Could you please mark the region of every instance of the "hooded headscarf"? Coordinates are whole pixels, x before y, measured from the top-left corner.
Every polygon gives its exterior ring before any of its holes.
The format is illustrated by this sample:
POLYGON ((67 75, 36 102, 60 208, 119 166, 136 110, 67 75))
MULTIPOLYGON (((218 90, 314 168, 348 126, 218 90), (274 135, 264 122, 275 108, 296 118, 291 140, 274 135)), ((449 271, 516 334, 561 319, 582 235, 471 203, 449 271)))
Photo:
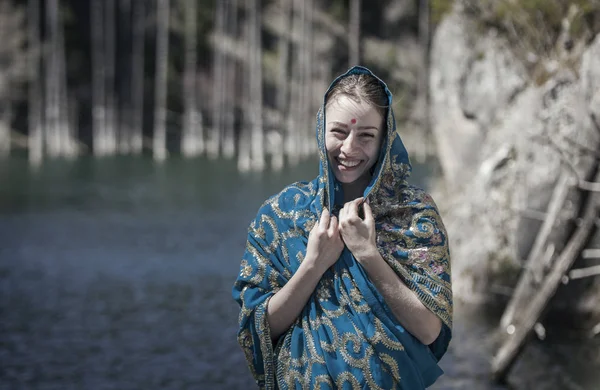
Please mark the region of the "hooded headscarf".
POLYGON ((268 199, 260 208, 248 231, 248 238, 238 277, 233 288, 233 297, 240 305, 238 340, 244 352, 250 369, 260 388, 273 389, 309 388, 314 389, 352 388, 391 389, 416 389, 428 387, 443 373, 437 363, 446 351, 451 338, 452 320, 452 298, 448 238, 436 206, 430 195, 407 183, 411 168, 407 152, 397 132, 392 108, 392 96, 386 85, 368 69, 357 66, 335 79, 329 88, 317 116, 316 132, 320 161, 319 176, 312 181, 294 183, 268 199), (340 80, 353 74, 366 74, 377 78, 387 95, 386 130, 372 178, 364 193, 370 204, 375 220, 378 248, 381 255, 399 277, 442 322, 442 329, 435 342, 428 346, 422 344, 400 324, 362 267, 346 247, 337 262, 326 271, 295 322, 273 343, 267 318, 267 306, 271 297, 281 289, 296 271, 304 258, 310 231, 317 222, 324 207, 334 210, 343 206, 342 187, 332 173, 325 146, 325 101, 328 93, 340 80))

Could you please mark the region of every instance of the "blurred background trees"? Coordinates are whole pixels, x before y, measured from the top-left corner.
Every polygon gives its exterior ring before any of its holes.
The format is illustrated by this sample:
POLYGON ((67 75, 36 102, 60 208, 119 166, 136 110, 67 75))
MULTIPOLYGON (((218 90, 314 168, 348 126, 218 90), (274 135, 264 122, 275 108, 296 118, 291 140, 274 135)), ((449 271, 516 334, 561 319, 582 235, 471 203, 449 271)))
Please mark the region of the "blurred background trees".
MULTIPOLYGON (((426 57, 429 41, 429 1, 390 0, 371 2, 333 0, 323 1, 277 0, 155 0, 83 0, 6 0, 0 8, 4 41, 2 47, 4 61, 0 70, 1 147, 3 156, 11 151, 26 149, 32 164, 39 164, 44 157, 71 157, 86 153, 97 156, 147 153, 162 161, 171 153, 193 156, 237 158, 239 170, 262 170, 268 165, 278 170, 287 162, 294 164, 314 152, 314 118, 328 84, 334 76, 359 63, 370 67, 384 78, 396 96, 396 111, 400 122, 407 123, 407 132, 422 138, 427 137, 427 129, 422 127, 424 109, 409 115, 415 103, 426 104, 426 99, 414 97, 426 94, 426 57), (416 126, 424 132, 409 131, 416 126)), ((421 147, 417 151, 423 157, 428 151, 421 147)), ((427 144, 422 140, 414 146, 427 144)))

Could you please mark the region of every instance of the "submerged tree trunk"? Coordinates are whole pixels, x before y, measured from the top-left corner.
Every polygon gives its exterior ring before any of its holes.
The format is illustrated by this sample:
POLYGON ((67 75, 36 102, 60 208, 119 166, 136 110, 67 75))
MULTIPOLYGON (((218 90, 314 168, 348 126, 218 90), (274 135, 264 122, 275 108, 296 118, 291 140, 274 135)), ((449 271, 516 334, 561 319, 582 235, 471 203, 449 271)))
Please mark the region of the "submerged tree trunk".
POLYGON ((57 82, 57 91, 59 112, 58 115, 58 123, 60 150, 60 154, 67 157, 74 157, 76 154, 76 143, 75 145, 76 136, 75 129, 72 128, 70 119, 71 106, 67 83, 67 66, 64 37, 63 24, 59 22, 57 30, 57 70, 59 78, 57 82))
POLYGON ((303 146, 303 152, 305 159, 312 153, 315 140, 313 136, 312 119, 314 117, 312 101, 312 71, 314 66, 313 61, 313 0, 306 0, 306 6, 304 25, 304 45, 303 50, 304 54, 303 69, 303 84, 302 84, 304 100, 302 114, 304 127, 302 132, 305 134, 303 146))
POLYGON ((289 112, 289 73, 290 51, 290 33, 288 28, 291 24, 292 4, 292 0, 280 0, 280 26, 278 46, 278 57, 279 61, 278 74, 278 85, 276 103, 278 112, 279 128, 270 139, 271 155, 271 168, 276 171, 282 169, 284 165, 284 144, 285 146, 284 136, 286 133, 286 119, 289 112))
POLYGON ((119 99, 119 103, 115 105, 116 110, 117 136, 117 142, 118 152, 125 155, 131 151, 132 102, 132 89, 125 80, 131 80, 133 76, 131 71, 132 55, 132 39, 133 33, 132 23, 133 23, 131 14, 132 8, 131 0, 119 0, 119 26, 118 30, 119 34, 117 45, 120 49, 116 58, 116 66, 119 70, 119 80, 116 84, 120 87, 118 93, 119 99))
POLYGON ((223 87, 222 83, 223 79, 223 68, 224 58, 222 37, 224 36, 225 24, 225 1, 219 1, 216 3, 215 16, 215 22, 214 33, 215 38, 213 52, 213 67, 212 71, 213 77, 213 88, 212 101, 213 105, 212 120, 212 124, 211 129, 206 146, 208 156, 211 158, 217 158, 219 154, 223 128, 222 117, 223 103, 223 87))
POLYGON ((40 68, 40 7, 39 0, 28 0, 28 24, 29 78, 28 101, 28 156, 30 164, 37 167, 41 162, 43 157, 42 108, 42 93, 41 82, 39 74, 40 68))
POLYGON ((197 4, 196 0, 185 0, 183 4, 185 15, 185 64, 183 81, 184 99, 184 120, 183 131, 181 139, 181 152, 183 156, 190 157, 196 156, 202 152, 201 147, 202 138, 201 128, 202 130, 201 115, 198 109, 198 104, 196 96, 197 52, 197 4))
POLYGON ((307 61, 306 52, 307 43, 306 28, 306 14, 307 4, 306 0, 302 0, 301 4, 298 24, 299 26, 299 30, 297 52, 297 63, 298 67, 296 72, 297 78, 296 92, 298 98, 295 106, 296 116, 295 122, 298 124, 300 138, 297 146, 299 155, 302 160, 306 157, 307 130, 306 126, 307 118, 305 117, 306 109, 306 95, 305 82, 307 61))
POLYGON ((168 54, 169 14, 169 0, 158 0, 157 7, 157 31, 156 58, 155 93, 155 108, 153 146, 153 155, 155 160, 160 161, 165 160, 167 155, 166 146, 166 136, 167 88, 168 54))
POLYGON ((421 135, 415 138, 419 141, 416 145, 413 145, 414 151, 413 155, 417 161, 424 162, 428 155, 427 146, 427 138, 430 130, 428 93, 429 89, 429 53, 430 31, 430 13, 429 0, 420 0, 419 5, 418 17, 419 23, 418 35, 422 65, 419 70, 417 88, 417 98, 412 111, 416 117, 414 122, 418 124, 419 128, 415 131, 421 135))
MULTIPOLYGON (((232 158, 235 153, 234 124, 236 99, 236 74, 237 66, 235 58, 229 54, 229 58, 226 58, 224 67, 225 71, 223 88, 226 94, 223 116, 223 128, 222 153, 225 158, 232 158)), ((237 30, 238 20, 238 7, 237 0, 226 1, 227 7, 226 13, 227 17, 226 27, 228 38, 226 41, 226 53, 232 53, 234 49, 232 42, 237 41, 238 35, 237 30)))
POLYGON ((289 79, 290 88, 287 121, 287 136, 285 142, 285 151, 290 165, 296 165, 299 161, 299 147, 304 137, 301 131, 299 111, 300 99, 301 97, 299 93, 300 85, 300 66, 301 54, 299 46, 294 40, 296 38, 302 39, 300 20, 298 16, 298 10, 305 5, 303 0, 293 0, 291 31, 292 42, 291 49, 291 73, 289 79))
POLYGON ((60 96, 59 83, 60 79, 59 60, 59 42, 58 29, 59 21, 58 0, 48 0, 46 4, 46 19, 48 30, 49 49, 46 53, 48 59, 47 63, 46 82, 45 120, 47 137, 46 138, 46 146, 49 156, 54 157, 60 155, 61 151, 60 116, 60 96))
POLYGON ((115 87, 115 0, 105 0, 105 38, 104 42, 105 46, 104 55, 106 75, 106 103, 105 108, 106 118, 106 122, 107 148, 106 153, 112 155, 116 153, 117 145, 116 137, 118 130, 118 126, 116 112, 115 87))
POLYGON ((78 139, 79 119, 79 102, 72 93, 68 98, 67 105, 68 103, 68 115, 66 116, 66 120, 68 123, 70 141, 71 157, 77 156, 80 152, 82 145, 78 139))
MULTIPOLYGON (((252 161, 252 120, 252 93, 250 79, 253 76, 250 74, 251 66, 251 57, 253 48, 251 47, 250 42, 246 41, 245 50, 246 48, 246 60, 242 65, 246 68, 243 70, 242 87, 242 128, 240 133, 240 137, 238 145, 238 157, 237 162, 238 170, 242 172, 246 172, 250 170, 252 161)), ((251 22, 250 18, 245 18, 242 30, 245 34, 246 40, 250 39, 251 26, 251 22)), ((249 4, 249 0, 246 0, 246 9, 249 4)))
POLYGON ((220 80, 218 81, 221 91, 221 100, 219 114, 220 116, 218 122, 220 125, 220 134, 219 155, 221 156, 225 148, 224 141, 224 136, 226 125, 226 113, 228 109, 228 101, 231 94, 227 88, 228 70, 228 64, 231 63, 228 52, 230 35, 229 37, 230 7, 230 1, 223 1, 223 28, 220 37, 220 48, 222 53, 221 62, 220 80))
POLYGON ((131 74, 132 112, 131 127, 131 136, 130 140, 132 153, 137 154, 141 153, 143 148, 143 131, 144 97, 145 65, 144 57, 145 53, 145 42, 146 0, 133 0, 133 27, 131 74))
POLYGON ((12 109, 9 100, 0 101, 0 157, 5 157, 10 154, 11 140, 10 134, 11 130, 11 125, 12 109))
POLYGON ((357 65, 361 62, 360 53, 360 16, 361 0, 350 0, 350 12, 349 35, 349 65, 352 66, 357 65))
POLYGON ((93 151, 96 156, 101 156, 106 154, 107 146, 105 104, 106 100, 105 87, 105 76, 103 16, 103 0, 92 0, 90 14, 91 12, 91 42, 92 74, 92 118, 93 140, 93 151))
POLYGON ((250 88, 253 105, 251 116, 252 120, 252 169, 256 171, 263 171, 265 163, 264 153, 263 114, 262 71, 262 55, 261 32, 260 0, 249 0, 250 16, 250 31, 248 35, 251 42, 250 46, 252 49, 250 53, 250 88))

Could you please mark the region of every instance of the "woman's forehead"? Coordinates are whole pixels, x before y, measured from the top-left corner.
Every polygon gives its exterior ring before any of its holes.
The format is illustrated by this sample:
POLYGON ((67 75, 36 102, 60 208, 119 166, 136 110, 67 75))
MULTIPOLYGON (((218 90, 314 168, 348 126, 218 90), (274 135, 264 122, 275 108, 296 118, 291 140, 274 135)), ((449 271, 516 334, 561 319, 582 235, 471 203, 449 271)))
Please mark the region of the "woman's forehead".
POLYGON ((347 124, 368 121, 380 122, 382 119, 381 113, 373 106, 363 101, 358 102, 345 96, 340 96, 329 103, 326 107, 326 118, 328 122, 335 121, 347 122, 347 124))

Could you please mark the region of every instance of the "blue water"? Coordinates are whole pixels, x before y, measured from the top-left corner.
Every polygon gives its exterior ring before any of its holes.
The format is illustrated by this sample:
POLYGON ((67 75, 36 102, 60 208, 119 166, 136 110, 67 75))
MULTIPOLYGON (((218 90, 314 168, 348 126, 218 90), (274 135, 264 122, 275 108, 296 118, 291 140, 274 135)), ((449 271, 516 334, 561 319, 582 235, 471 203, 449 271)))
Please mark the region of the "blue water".
MULTIPOLYGON (((277 173, 239 175, 233 162, 172 159, 160 165, 143 158, 112 158, 46 162, 38 171, 29 168, 25 159, 15 157, 0 164, 0 389, 238 389, 255 388, 236 338, 238 307, 230 295, 245 245, 246 229, 259 206, 267 197, 295 180, 311 180, 318 172, 314 161, 277 173)), ((440 389, 505 389, 488 382, 489 334, 495 323, 477 311, 458 307, 455 323, 455 340, 441 364, 447 373, 434 387, 440 389)), ((530 383, 562 386, 565 382, 544 373, 544 367, 557 367, 558 348, 548 349, 542 345, 531 347, 515 369, 518 382, 529 388, 530 383)), ((431 166, 414 166, 414 183, 428 188, 432 172, 431 166)), ((578 372, 578 388, 585 388, 595 380, 593 368, 578 372)), ((556 369, 556 378, 564 378, 563 372, 556 369)))

